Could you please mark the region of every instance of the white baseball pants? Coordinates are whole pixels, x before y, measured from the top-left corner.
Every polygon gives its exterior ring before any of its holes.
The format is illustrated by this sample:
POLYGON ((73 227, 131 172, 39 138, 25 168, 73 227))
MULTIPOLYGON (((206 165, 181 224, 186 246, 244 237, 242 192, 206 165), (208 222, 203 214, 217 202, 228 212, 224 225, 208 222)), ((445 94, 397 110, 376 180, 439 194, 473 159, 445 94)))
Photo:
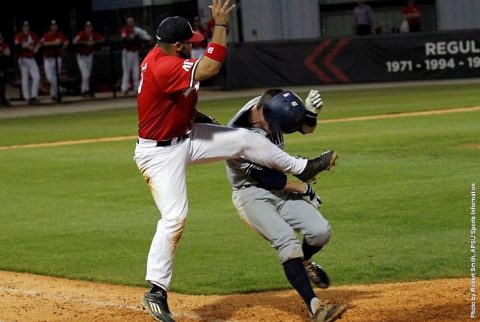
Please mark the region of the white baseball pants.
POLYGON ((82 81, 81 82, 81 92, 82 94, 88 92, 89 92, 90 88, 89 84, 90 80, 92 66, 93 60, 93 56, 92 54, 88 55, 83 55, 77 54, 77 61, 81 74, 82 81))
POLYGON ((237 129, 207 124, 195 124, 187 139, 173 145, 162 147, 156 147, 156 141, 140 139, 136 146, 134 160, 149 186, 154 199, 162 217, 157 224, 157 229, 151 244, 147 262, 146 280, 167 290, 171 280, 174 255, 185 224, 188 208, 185 172, 187 165, 207 163, 241 157, 283 172, 289 172, 295 174, 302 173, 308 160, 292 157, 277 147, 262 135, 253 132, 246 129, 237 129))
POLYGON ((34 58, 19 58, 18 63, 21 75, 22 94, 25 100, 29 100, 31 98, 37 98, 40 78, 39 69, 37 64, 34 58), (32 79, 32 83, 31 88, 29 88, 29 75, 32 79))
POLYGON ((56 67, 58 68, 58 77, 60 77, 61 72, 62 68, 62 58, 60 57, 56 57, 57 61, 58 67, 56 66, 55 62, 55 58, 53 57, 48 57, 44 58, 44 66, 45 74, 47 79, 50 84, 50 96, 53 97, 57 97, 59 93, 58 92, 58 83, 56 71, 56 67))
POLYGON ((127 92, 129 87, 130 76, 131 74, 133 85, 133 92, 137 93, 139 82, 139 56, 137 51, 128 51, 124 49, 122 51, 122 69, 123 73, 122 77, 121 90, 123 92, 127 92))

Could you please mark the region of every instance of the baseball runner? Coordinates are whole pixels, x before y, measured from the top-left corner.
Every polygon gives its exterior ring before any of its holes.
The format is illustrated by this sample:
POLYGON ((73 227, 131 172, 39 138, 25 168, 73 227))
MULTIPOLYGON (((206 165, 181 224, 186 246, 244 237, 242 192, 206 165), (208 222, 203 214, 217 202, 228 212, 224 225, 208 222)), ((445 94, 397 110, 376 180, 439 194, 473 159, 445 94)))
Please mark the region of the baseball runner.
POLYGON ((104 41, 104 37, 97 33, 93 31, 93 26, 91 22, 87 21, 84 26, 84 30, 78 33, 72 42, 76 45, 77 53, 77 61, 81 74, 82 79, 81 84, 81 93, 83 97, 89 96, 93 96, 93 91, 90 91, 90 79, 93 61, 94 46, 99 43, 104 41))
POLYGON ((40 77, 39 69, 34 56, 38 51, 40 44, 39 40, 36 34, 30 31, 30 26, 28 21, 24 21, 22 25, 22 31, 15 36, 15 44, 18 55, 18 63, 21 75, 21 89, 23 98, 30 104, 35 104, 39 101, 37 100, 40 77), (32 81, 31 88, 29 85, 29 79, 31 77, 32 81))
POLYGON ((11 105, 7 98, 6 97, 6 91, 5 87, 6 77, 5 73, 6 69, 7 62, 7 58, 11 56, 11 52, 9 47, 8 45, 4 40, 4 38, 2 34, 0 34, 0 106, 9 106, 11 105))
POLYGON ((200 81, 213 77, 218 73, 226 57, 226 30, 231 12, 236 6, 230 4, 230 0, 213 0, 210 7, 216 23, 212 40, 207 49, 205 56, 201 59, 191 59, 191 43, 203 39, 202 35, 193 31, 191 26, 186 19, 179 17, 168 17, 161 22, 156 31, 157 44, 148 54, 141 64, 141 80, 138 88, 137 105, 139 124, 138 139, 135 151, 134 159, 150 190, 161 215, 148 255, 146 279, 152 286, 151 290, 144 294, 143 305, 156 320, 168 322, 174 321, 167 302, 167 291, 171 280, 173 262, 177 246, 183 231, 188 210, 185 173, 187 166, 241 157, 283 172, 291 172, 306 181, 312 178, 330 162, 331 156, 323 155, 312 160, 291 157, 263 136, 244 129, 236 129, 210 124, 193 123, 192 119, 197 116, 196 106, 200 81))
POLYGON ((135 25, 135 21, 133 17, 128 17, 126 21, 127 25, 121 29, 121 35, 123 43, 122 56, 122 77, 121 90, 124 94, 128 94, 130 75, 133 83, 133 91, 136 93, 139 85, 139 56, 138 51, 140 47, 141 41, 151 41, 151 36, 146 31, 136 26, 135 25))
POLYGON ((60 73, 62 69, 62 58, 64 49, 68 46, 69 42, 68 38, 63 33, 58 30, 58 25, 55 19, 50 22, 49 31, 45 32, 41 40, 43 46, 44 66, 45 74, 47 79, 50 84, 50 95, 53 101, 60 99, 60 94, 58 82, 60 73))
MULTIPOLYGON (((259 165, 243 159, 227 160, 227 176, 233 188, 232 201, 242 219, 271 244, 277 252, 288 280, 305 302, 314 322, 321 321, 335 321, 346 309, 346 305, 330 304, 322 304, 315 294, 309 281, 321 288, 327 288, 330 283, 328 276, 321 266, 312 261, 311 257, 322 249, 329 241, 331 228, 329 223, 318 211, 321 201, 312 186, 307 183, 288 180, 285 174, 259 165), (302 243, 296 238, 296 230, 304 236, 302 243)), ((246 104, 228 124, 232 128, 245 128, 261 133, 280 148, 284 147, 283 133, 291 133, 298 131, 304 133, 313 131, 316 125, 316 117, 323 105, 320 94, 316 90, 311 91, 306 101, 306 110, 301 99, 292 92, 276 89, 266 90, 262 96, 254 98, 246 104)), ((333 162, 324 169, 328 169, 335 164, 336 154, 332 151, 325 151, 326 155, 333 154, 333 162)))

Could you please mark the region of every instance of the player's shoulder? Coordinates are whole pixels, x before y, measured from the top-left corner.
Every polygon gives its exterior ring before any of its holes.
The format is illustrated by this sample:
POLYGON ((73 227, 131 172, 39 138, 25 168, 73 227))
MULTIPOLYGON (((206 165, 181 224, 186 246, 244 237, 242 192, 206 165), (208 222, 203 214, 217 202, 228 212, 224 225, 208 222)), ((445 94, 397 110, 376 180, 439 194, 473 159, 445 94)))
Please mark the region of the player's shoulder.
POLYGON ((164 73, 169 73, 175 71, 181 71, 190 72, 193 68, 198 59, 191 59, 193 58, 186 59, 176 56, 166 55, 162 52, 160 48, 154 47, 148 55, 145 60, 147 62, 151 62, 155 68, 156 72, 161 74, 164 73))

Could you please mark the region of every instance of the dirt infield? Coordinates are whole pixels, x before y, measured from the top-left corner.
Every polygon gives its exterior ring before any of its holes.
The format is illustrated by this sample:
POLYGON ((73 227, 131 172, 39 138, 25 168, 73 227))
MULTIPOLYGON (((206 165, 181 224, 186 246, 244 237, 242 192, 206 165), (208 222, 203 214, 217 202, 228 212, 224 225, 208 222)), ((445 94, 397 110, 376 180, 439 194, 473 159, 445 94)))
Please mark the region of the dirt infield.
MULTIPOLYGON (((140 303, 144 288, 112 285, 48 277, 22 273, 0 271, 0 321, 153 321, 143 309, 140 303)), ((469 279, 461 278, 391 284, 331 287, 327 290, 320 290, 316 293, 325 301, 347 303, 350 307, 341 320, 342 322, 357 321, 396 321, 400 322, 425 321, 470 321, 469 279)), ((198 296, 169 293, 169 303, 178 321, 253 321, 309 321, 309 317, 299 296, 293 290, 221 296, 198 296)))

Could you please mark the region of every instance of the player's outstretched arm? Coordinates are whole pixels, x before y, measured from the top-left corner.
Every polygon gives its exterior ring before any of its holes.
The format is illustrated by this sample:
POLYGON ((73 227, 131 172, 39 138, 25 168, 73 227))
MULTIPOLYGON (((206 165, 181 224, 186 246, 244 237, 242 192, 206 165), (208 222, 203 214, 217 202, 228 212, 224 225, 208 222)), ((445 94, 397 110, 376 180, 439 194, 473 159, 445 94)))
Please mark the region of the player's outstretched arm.
POLYGON ((218 74, 226 56, 227 29, 230 18, 230 14, 236 6, 231 4, 230 0, 213 0, 211 7, 213 17, 215 20, 215 27, 213 33, 212 40, 206 50, 205 55, 199 62, 195 72, 195 80, 198 81, 208 79, 218 74))

